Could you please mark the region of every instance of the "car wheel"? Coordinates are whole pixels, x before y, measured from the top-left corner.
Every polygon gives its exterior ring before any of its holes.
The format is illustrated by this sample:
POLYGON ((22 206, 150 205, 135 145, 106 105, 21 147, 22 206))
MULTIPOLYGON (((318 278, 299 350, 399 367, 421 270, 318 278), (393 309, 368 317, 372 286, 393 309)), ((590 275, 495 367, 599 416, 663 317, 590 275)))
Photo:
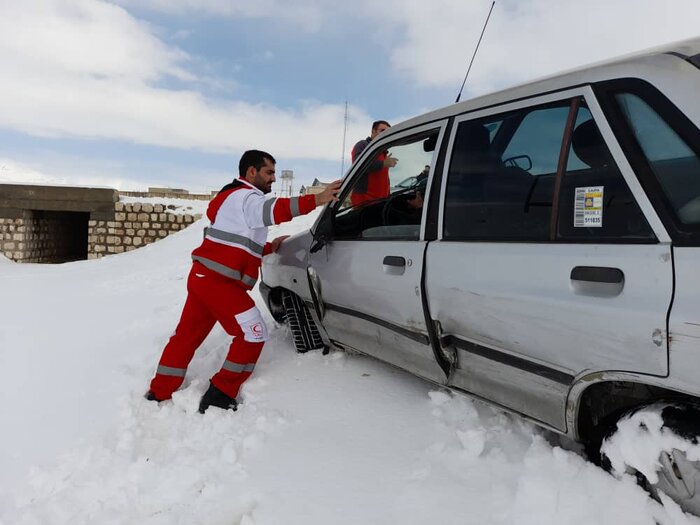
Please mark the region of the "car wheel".
POLYGON ((603 442, 601 448, 602 465, 616 475, 631 474, 637 478, 637 482, 655 498, 660 501, 660 493, 664 493, 676 502, 685 511, 700 515, 700 446, 697 441, 700 434, 700 408, 692 405, 656 404, 633 410, 621 417, 616 427, 603 442))
POLYGON ((286 319, 291 331, 295 348, 297 352, 302 353, 312 350, 321 349, 325 352, 328 347, 324 342, 309 310, 306 305, 299 296, 289 291, 285 291, 283 297, 283 305, 286 319))

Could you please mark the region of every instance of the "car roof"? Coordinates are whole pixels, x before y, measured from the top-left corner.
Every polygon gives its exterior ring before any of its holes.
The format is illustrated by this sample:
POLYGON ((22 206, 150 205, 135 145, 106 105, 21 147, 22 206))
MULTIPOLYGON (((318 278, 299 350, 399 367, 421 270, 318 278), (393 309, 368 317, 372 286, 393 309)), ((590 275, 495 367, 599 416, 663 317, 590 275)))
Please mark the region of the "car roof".
POLYGON ((451 116, 545 93, 562 90, 570 87, 617 78, 635 77, 650 80, 662 74, 664 65, 670 61, 683 61, 700 53, 700 37, 694 38, 665 45, 562 72, 471 99, 444 107, 399 123, 391 128, 392 134, 402 130, 451 116))

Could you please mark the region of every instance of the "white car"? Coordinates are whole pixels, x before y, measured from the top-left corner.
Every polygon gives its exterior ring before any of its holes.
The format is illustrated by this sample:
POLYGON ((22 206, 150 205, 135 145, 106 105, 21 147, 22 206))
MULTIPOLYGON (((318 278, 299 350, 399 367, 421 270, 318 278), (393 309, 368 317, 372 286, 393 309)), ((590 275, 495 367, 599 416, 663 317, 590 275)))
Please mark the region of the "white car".
MULTIPOLYGON (((311 230, 286 240, 279 253, 264 258, 261 288, 276 319, 289 320, 298 350, 333 346, 368 354, 442 386, 477 397, 583 442, 596 459, 604 438, 615 433, 617 420, 644 409, 659 414, 665 431, 673 431, 686 445, 658 451, 657 476, 642 476, 652 493, 663 490, 688 510, 700 514, 700 469, 697 457, 684 451, 696 444, 700 429, 700 48, 700 38, 577 70, 446 107, 396 125, 372 142, 346 175, 339 203, 327 206, 311 230), (390 170, 392 193, 386 198, 353 206, 348 197, 375 157, 388 151, 401 162, 390 170), (422 192, 397 184, 427 167, 430 172, 422 192)), ((622 470, 642 471, 631 459, 622 470)))

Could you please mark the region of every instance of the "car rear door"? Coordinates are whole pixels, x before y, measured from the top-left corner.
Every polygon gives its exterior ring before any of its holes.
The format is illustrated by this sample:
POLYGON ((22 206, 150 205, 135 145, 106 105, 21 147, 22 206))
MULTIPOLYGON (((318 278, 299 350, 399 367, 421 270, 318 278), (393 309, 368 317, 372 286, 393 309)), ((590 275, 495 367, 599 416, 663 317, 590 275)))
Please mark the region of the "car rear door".
POLYGON ((435 165, 447 122, 441 121, 377 139, 360 158, 346 180, 341 193, 341 202, 327 209, 317 225, 315 235, 319 238, 321 229, 328 242, 309 256, 310 273, 319 313, 329 337, 337 344, 357 350, 436 382, 445 383, 446 376, 436 360, 427 327, 421 283, 426 243, 424 239, 425 208, 423 201, 431 190, 432 177, 417 177, 435 165), (390 195, 358 203, 353 195, 365 177, 372 176, 375 161, 389 154, 399 162, 389 170, 390 195), (397 184, 411 177, 416 177, 417 186, 405 188, 397 184))
POLYGON ((575 381, 605 370, 664 376, 668 370, 666 319, 674 287, 670 241, 621 151, 590 89, 583 87, 458 117, 453 127, 442 184, 442 205, 438 241, 429 244, 426 259, 426 287, 431 315, 440 325, 442 345, 455 351, 458 364, 449 379, 449 384, 521 413, 560 430, 566 430, 565 410, 568 392, 575 381))

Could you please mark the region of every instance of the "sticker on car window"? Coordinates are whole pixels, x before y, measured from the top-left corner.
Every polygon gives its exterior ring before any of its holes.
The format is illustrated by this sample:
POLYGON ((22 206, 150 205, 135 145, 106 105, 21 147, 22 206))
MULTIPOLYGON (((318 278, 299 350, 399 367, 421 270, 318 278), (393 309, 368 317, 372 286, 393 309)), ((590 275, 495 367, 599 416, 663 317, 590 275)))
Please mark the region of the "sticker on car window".
POLYGON ((575 191, 574 218, 574 227, 603 227, 603 204, 604 186, 596 186, 594 187, 577 187, 575 191))

